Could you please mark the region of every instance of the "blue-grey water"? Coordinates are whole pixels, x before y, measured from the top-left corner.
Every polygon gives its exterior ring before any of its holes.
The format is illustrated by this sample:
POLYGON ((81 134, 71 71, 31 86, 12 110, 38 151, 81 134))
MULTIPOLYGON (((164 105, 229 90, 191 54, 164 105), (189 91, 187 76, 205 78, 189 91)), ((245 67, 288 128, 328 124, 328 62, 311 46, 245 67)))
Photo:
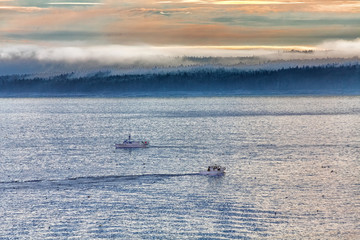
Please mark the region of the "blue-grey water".
POLYGON ((360 97, 190 97, 183 98, 1 98, 0 104, 0 239, 360 239, 360 97), (134 139, 149 139, 151 146, 146 149, 114 149, 114 143, 123 141, 130 132, 134 139), (226 175, 218 177, 203 176, 196 174, 214 162, 227 168, 226 175))

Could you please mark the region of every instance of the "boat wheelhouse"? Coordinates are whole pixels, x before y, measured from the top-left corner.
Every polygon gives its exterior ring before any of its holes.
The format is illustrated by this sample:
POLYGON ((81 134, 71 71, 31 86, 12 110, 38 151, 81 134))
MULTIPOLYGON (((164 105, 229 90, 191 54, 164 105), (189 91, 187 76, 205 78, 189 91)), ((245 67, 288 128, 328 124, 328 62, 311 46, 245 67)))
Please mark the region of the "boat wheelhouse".
POLYGON ((225 171, 226 168, 219 165, 211 165, 210 167, 209 165, 207 171, 203 171, 199 173, 202 175, 210 175, 214 176, 218 175, 222 175, 226 172, 225 171))
POLYGON ((131 136, 130 133, 128 139, 124 140, 123 143, 119 144, 115 144, 115 148, 145 148, 149 146, 149 141, 135 141, 131 139, 131 136))

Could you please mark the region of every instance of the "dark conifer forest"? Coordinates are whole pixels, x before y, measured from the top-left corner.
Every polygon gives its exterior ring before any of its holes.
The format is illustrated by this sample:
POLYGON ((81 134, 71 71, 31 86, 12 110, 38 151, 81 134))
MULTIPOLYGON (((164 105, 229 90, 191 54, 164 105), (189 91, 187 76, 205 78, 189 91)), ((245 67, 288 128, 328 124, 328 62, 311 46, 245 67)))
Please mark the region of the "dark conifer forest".
POLYGON ((211 67, 204 67, 192 69, 182 68, 150 73, 115 74, 105 71, 100 71, 89 76, 77 77, 73 72, 45 78, 33 77, 26 75, 16 75, 0 76, 0 96, 117 96, 137 96, 208 95, 267 95, 298 94, 321 94, 356 95, 360 94, 360 64, 352 65, 331 65, 307 67, 296 67, 271 70, 245 70, 237 68, 211 67))

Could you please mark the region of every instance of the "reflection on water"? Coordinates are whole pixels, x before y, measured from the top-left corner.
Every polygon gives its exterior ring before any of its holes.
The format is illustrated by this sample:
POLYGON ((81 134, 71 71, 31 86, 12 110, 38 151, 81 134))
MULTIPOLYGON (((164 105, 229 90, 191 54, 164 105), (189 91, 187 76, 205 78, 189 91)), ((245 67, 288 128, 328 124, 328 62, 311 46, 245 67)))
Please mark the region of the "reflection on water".
POLYGON ((0 128, 2 136, 0 143, 0 219, 0 234, 1 238, 64 239, 70 238, 91 239, 101 238, 108 239, 356 239, 360 234, 360 178, 360 132, 355 130, 360 128, 360 97, 323 97, 319 98, 285 97, 251 97, 247 98, 157 98, 109 99, 0 99, 0 128), (122 140, 130 133, 138 139, 150 139, 151 145, 148 149, 114 149, 114 143, 122 140), (226 174, 220 177, 201 176, 197 173, 216 163, 227 167, 226 174))

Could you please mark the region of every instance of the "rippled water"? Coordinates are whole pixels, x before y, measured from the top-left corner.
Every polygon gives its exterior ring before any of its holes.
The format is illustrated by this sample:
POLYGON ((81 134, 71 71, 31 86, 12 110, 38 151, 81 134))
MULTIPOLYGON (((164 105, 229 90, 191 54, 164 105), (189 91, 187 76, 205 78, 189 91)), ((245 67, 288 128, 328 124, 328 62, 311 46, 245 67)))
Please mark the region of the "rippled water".
POLYGON ((360 234, 360 97, 230 97, 226 98, 144 98, 94 99, 58 98, 0 99, 0 239, 230 239, 357 239, 360 234), (115 149, 113 144, 126 138, 128 133, 132 133, 133 138, 150 140, 151 147, 147 149, 115 149), (227 173, 221 177, 204 176, 196 174, 214 162, 227 167, 227 173))

